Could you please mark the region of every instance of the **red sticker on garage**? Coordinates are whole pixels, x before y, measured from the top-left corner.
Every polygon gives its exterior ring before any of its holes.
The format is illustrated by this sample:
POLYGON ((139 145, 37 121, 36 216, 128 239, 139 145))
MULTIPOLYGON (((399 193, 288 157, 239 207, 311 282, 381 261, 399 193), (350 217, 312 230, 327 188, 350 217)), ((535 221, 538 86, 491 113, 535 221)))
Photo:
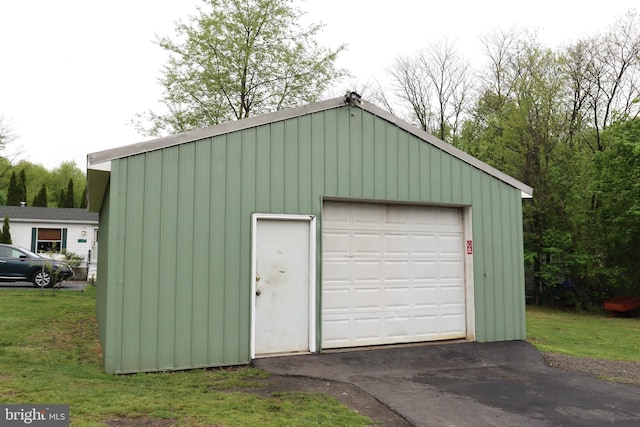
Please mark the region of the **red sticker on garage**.
POLYGON ((466 243, 466 250, 469 255, 473 254, 473 244, 472 240, 467 240, 466 243))

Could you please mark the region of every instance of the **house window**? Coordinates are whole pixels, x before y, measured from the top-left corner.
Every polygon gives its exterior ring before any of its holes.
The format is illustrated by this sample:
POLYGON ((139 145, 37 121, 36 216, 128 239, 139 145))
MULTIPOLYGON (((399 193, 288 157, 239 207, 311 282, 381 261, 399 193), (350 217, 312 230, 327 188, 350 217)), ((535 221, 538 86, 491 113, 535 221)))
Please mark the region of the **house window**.
POLYGON ((37 228, 37 237, 36 244, 37 252, 60 252, 64 248, 63 243, 63 229, 45 228, 37 228))

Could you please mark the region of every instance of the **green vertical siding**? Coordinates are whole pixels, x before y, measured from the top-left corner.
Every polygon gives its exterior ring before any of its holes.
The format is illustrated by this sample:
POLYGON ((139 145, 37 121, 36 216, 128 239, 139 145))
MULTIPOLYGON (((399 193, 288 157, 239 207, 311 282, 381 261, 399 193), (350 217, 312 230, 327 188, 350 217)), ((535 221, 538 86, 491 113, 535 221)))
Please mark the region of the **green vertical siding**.
POLYGON ((201 314, 194 310, 193 302, 194 274, 194 242, 197 236, 194 229, 195 211, 195 177, 194 173, 196 168, 195 155, 195 148, 197 144, 183 144, 177 147, 178 152, 177 187, 178 185, 177 201, 178 215, 176 241, 178 249, 175 262, 177 279, 180 286, 175 292, 175 302, 176 306, 175 313, 175 365, 178 369, 193 366, 195 362, 192 358, 193 347, 196 343, 192 340, 196 318, 201 314))
MULTIPOLYGON (((191 331, 191 336, 193 351, 193 363, 199 366, 206 365, 209 358, 208 329, 197 325, 208 325, 210 316, 209 303, 210 287, 201 285, 209 282, 209 265, 212 255, 210 248, 210 241, 211 223, 208 216, 202 215, 194 215, 193 226, 193 255, 192 259, 193 271, 193 290, 192 294, 193 308, 193 327, 191 331)), ((211 204, 210 182, 209 175, 211 168, 211 144, 199 142, 195 144, 194 172, 194 213, 209 211, 211 204), (201 159, 196 163, 195 159, 201 159)))
MULTIPOLYGON (((208 310, 209 315, 208 332, 208 354, 210 363, 224 365, 225 358, 224 347, 225 335, 233 332, 227 321, 227 311, 235 309, 231 307, 225 307, 225 300, 227 292, 225 285, 225 266, 229 255, 225 249, 225 243, 227 239, 227 231, 225 227, 225 200, 227 192, 226 187, 226 144, 224 138, 216 138, 211 145, 211 159, 212 169, 210 173, 210 206, 209 211, 210 231, 208 236, 210 248, 208 278, 209 299, 208 310)), ((207 180, 206 175, 200 178, 207 180)))
MULTIPOLYGON (((159 279, 157 285, 159 305, 157 322, 158 326, 157 344, 158 352, 158 367, 162 369, 170 369, 176 367, 175 350, 176 344, 176 302, 175 295, 179 288, 179 284, 176 270, 177 246, 177 224, 179 219, 178 192, 178 170, 179 154, 178 150, 163 150, 161 158, 156 160, 161 162, 161 179, 154 181, 148 181, 149 191, 161 191, 161 210, 156 213, 148 212, 149 215, 156 215, 160 217, 159 227, 155 232, 159 234, 160 246, 160 257, 157 266, 159 279)), ((143 213, 136 213, 141 222, 146 220, 143 213)))
MULTIPOLYGON (((363 110, 345 106, 112 161, 111 181, 101 212, 101 259, 99 275, 98 318, 108 372, 129 372, 231 365, 250 361, 251 213, 321 214, 321 198, 375 199, 413 203, 471 206, 473 212, 475 321, 477 341, 524 339, 524 298, 520 191, 455 158, 386 121, 363 110)), ((318 257, 318 286, 321 282, 321 261, 318 257)))
MULTIPOLYGON (((141 370, 148 370, 158 366, 158 350, 159 318, 162 314, 161 295, 159 291, 160 275, 159 265, 161 257, 161 225, 162 215, 149 215, 143 220, 142 234, 145 240, 145 247, 142 253, 141 270, 145 274, 145 279, 142 284, 143 302, 141 309, 141 336, 154 338, 145 340, 141 349, 140 366, 141 370)), ((162 175, 162 158, 164 154, 160 151, 147 154, 144 171, 144 183, 155 182, 160 182, 162 175)), ((162 212, 162 196, 159 185, 144 192, 143 199, 143 209, 147 212, 162 212)))

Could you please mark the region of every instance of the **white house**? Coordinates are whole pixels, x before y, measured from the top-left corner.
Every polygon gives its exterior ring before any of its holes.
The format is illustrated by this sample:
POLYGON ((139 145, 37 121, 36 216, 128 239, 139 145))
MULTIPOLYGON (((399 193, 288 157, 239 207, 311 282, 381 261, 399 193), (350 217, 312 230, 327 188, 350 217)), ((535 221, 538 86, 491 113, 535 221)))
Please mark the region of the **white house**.
POLYGON ((0 206, 0 220, 9 217, 10 232, 13 244, 40 253, 58 253, 64 250, 82 256, 88 268, 88 277, 95 276, 97 261, 98 223, 98 214, 79 208, 58 208, 36 207, 0 206))

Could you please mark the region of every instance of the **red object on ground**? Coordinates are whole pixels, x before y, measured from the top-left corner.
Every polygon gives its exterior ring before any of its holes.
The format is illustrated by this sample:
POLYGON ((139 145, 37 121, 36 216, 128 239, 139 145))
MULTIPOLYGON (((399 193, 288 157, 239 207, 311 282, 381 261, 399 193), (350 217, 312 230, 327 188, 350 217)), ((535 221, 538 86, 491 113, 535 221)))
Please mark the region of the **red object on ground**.
POLYGON ((617 312, 624 312, 632 310, 636 308, 640 307, 640 297, 617 297, 604 301, 604 309, 608 311, 617 312))

